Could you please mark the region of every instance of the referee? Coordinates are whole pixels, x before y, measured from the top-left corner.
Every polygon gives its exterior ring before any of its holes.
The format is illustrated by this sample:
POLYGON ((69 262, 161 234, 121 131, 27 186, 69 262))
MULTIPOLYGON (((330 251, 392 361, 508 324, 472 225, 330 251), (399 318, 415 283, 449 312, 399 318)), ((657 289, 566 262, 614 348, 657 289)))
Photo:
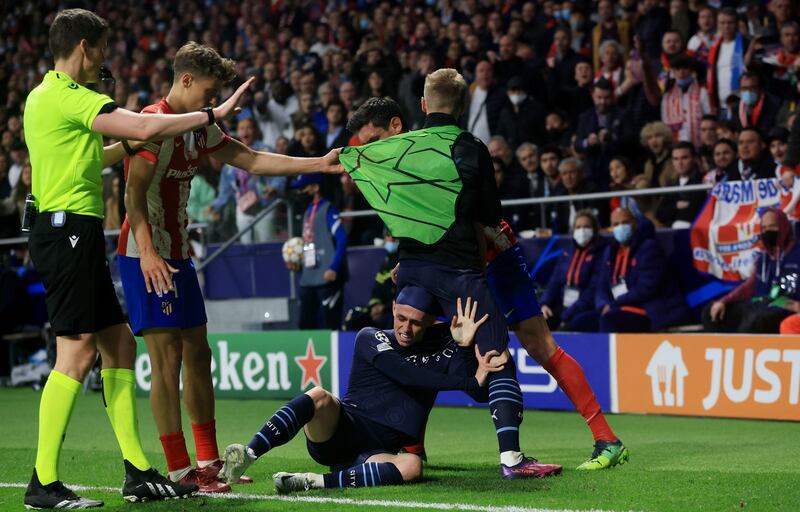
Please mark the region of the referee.
POLYGON ((81 384, 100 352, 103 361, 102 378, 104 404, 123 455, 126 478, 121 492, 127 502, 190 496, 197 486, 172 483, 149 465, 140 443, 134 397, 135 341, 117 300, 105 257, 101 169, 116 162, 132 151, 125 139, 154 140, 175 136, 209 125, 236 113, 236 104, 251 82, 247 81, 229 99, 217 107, 183 115, 139 114, 119 108, 109 97, 84 87, 99 80, 107 41, 108 25, 101 17, 80 8, 60 11, 50 27, 49 45, 56 64, 27 98, 24 116, 25 133, 32 167, 32 189, 38 211, 29 238, 30 254, 45 286, 49 319, 57 337, 57 360, 41 395, 37 454, 34 471, 23 501, 28 508, 87 508, 103 506, 102 502, 79 497, 62 484, 58 476, 58 462, 63 438, 81 384), (124 141, 104 148, 103 135, 124 141))

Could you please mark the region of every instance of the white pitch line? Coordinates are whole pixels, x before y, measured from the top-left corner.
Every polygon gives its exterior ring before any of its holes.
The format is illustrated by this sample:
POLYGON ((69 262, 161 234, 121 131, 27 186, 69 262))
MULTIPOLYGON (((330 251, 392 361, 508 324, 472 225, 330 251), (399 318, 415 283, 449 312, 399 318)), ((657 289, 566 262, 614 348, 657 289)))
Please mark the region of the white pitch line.
MULTIPOLYGON (((199 493, 198 496, 216 499, 241 500, 274 501, 301 503, 335 504, 340 505, 376 507, 417 508, 440 510, 447 510, 477 512, 579 512, 571 509, 549 509, 506 506, 488 506, 460 503, 447 503, 360 499, 320 497, 316 496, 294 496, 236 493, 213 494, 199 493)), ((119 488, 112 487, 69 485, 71 489, 79 491, 91 491, 120 492, 119 488)), ((0 482, 0 488, 26 488, 28 484, 20 483, 0 482)), ((599 509, 585 509, 580 512, 607 512, 599 509)))

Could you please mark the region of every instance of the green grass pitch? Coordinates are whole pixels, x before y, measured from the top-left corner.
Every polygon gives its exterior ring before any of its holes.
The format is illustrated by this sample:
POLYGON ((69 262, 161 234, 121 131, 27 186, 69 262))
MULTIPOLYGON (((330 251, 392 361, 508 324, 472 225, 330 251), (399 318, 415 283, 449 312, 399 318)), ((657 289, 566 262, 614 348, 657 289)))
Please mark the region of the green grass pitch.
MULTIPOLYGON (((124 503, 119 493, 106 488, 119 488, 122 480, 122 467, 111 429, 106 419, 99 394, 91 392, 79 399, 68 430, 61 461, 61 475, 66 484, 92 487, 82 494, 106 501, 104 510, 147 511, 225 511, 444 510, 506 511, 527 509, 692 511, 697 510, 800 510, 800 423, 623 415, 610 416, 609 421, 631 450, 631 461, 623 466, 600 472, 578 472, 573 469, 591 453, 592 436, 577 413, 527 411, 522 429, 523 449, 530 455, 565 466, 563 476, 533 481, 503 481, 499 478, 496 445, 492 424, 485 409, 437 408, 432 413, 426 441, 429 457, 423 482, 413 485, 366 489, 319 491, 299 495, 304 501, 276 498, 270 476, 275 471, 323 471, 307 457, 303 435, 263 457, 248 472, 257 483, 234 487, 234 499, 196 497, 190 500, 133 505, 124 503)), ((0 468, 0 511, 22 510, 23 483, 29 480, 35 456, 37 410, 40 394, 29 389, 0 390, 2 464, 0 468)), ((223 401, 217 403, 219 446, 248 440, 280 403, 275 401, 223 401)), ((147 401, 139 401, 139 417, 144 446, 153 463, 163 471, 165 464, 147 401)), ((191 433, 186 420, 183 427, 192 452, 191 433)))

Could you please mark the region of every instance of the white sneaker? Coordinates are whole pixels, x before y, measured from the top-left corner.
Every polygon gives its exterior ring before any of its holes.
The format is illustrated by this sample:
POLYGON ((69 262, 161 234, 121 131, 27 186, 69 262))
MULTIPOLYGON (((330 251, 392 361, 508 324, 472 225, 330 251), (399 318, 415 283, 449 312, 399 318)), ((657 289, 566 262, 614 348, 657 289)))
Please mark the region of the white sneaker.
POLYGON ((280 472, 273 475, 273 478, 276 490, 279 494, 283 494, 298 491, 307 491, 321 486, 316 484, 321 480, 322 475, 311 473, 296 473, 280 472))
POLYGON ((252 449, 247 446, 240 444, 231 444, 225 448, 223 458, 224 463, 219 475, 228 483, 236 483, 244 473, 257 459, 252 449))

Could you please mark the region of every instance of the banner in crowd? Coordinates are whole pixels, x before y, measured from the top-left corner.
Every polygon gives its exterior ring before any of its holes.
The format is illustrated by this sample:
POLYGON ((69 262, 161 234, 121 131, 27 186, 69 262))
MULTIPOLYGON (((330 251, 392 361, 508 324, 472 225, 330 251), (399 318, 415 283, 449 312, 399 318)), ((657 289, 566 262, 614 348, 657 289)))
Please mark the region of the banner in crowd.
MULTIPOLYGON (((607 411, 610 407, 608 334, 587 334, 553 333, 558 344, 581 364, 602 408, 607 411)), ((573 410, 574 406, 558 386, 554 379, 526 353, 512 332, 509 349, 515 360, 525 408, 573 410)), ((339 381, 341 396, 346 392, 352 359, 356 333, 340 332, 339 336, 339 381)), ((477 404, 464 392, 453 391, 439 393, 436 405, 463 406, 486 406, 477 404)))
MULTIPOLYGON (((215 396, 222 398, 256 398, 289 399, 317 384, 332 390, 332 375, 336 367, 334 345, 337 338, 328 331, 271 331, 265 332, 230 333, 226 334, 209 333, 208 338, 212 353, 211 367, 215 396)), ((142 395, 148 393, 151 386, 152 367, 143 339, 137 339, 136 376, 137 388, 142 395)))
POLYGON ((793 189, 785 188, 777 178, 743 181, 726 181, 718 184, 713 188, 707 201, 691 228, 691 239, 692 255, 695 268, 723 280, 734 281, 747 279, 752 271, 753 254, 759 238, 760 228, 760 215, 764 209, 771 207, 781 208, 792 220, 797 218, 800 195, 800 179, 796 179, 793 189))
POLYGON ((800 391, 800 336, 754 335, 677 335, 663 334, 629 335, 618 334, 611 337, 612 350, 615 354, 616 375, 612 374, 612 390, 617 395, 613 409, 616 412, 790 420, 800 421, 800 409, 798 402, 800 391))

